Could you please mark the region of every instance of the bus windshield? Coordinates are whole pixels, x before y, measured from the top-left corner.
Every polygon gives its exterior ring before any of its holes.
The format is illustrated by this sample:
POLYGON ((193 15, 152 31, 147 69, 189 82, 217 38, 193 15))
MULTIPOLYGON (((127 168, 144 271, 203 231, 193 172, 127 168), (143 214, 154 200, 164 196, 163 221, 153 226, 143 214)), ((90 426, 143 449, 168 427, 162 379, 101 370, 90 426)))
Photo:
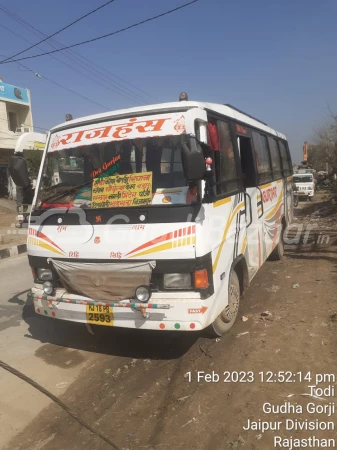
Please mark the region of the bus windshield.
POLYGON ((294 182, 297 183, 309 183, 313 182, 313 176, 311 175, 306 175, 298 176, 294 175, 293 178, 294 182))
POLYGON ((191 204, 197 202, 197 185, 187 182, 183 169, 181 158, 181 136, 171 136, 169 137, 159 137, 94 144, 48 152, 45 163, 37 197, 37 205, 43 208, 56 207, 108 208, 141 206, 149 205, 191 204))

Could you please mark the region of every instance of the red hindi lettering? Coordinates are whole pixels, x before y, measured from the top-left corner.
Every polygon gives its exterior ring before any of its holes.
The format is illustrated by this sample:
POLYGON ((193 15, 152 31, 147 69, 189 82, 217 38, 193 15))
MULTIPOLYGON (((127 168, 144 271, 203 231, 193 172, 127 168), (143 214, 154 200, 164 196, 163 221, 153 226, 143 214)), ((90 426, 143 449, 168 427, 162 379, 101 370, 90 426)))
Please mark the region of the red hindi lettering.
POLYGON ((86 130, 87 134, 85 136, 86 139, 104 138, 108 137, 110 130, 111 132, 112 126, 112 125, 108 126, 107 126, 94 129, 86 130))
POLYGON ((69 144, 71 142, 67 142, 71 139, 71 137, 74 135, 78 133, 69 133, 64 136, 64 137, 59 140, 59 143, 65 145, 69 144))
POLYGON ((146 125, 139 125, 135 128, 141 133, 149 132, 158 131, 156 132, 161 131, 161 129, 166 120, 170 120, 167 118, 162 119, 148 120, 144 121, 146 125), (149 127, 151 127, 151 129, 146 129, 149 127))
MULTIPOLYGON (((133 130, 133 122, 130 123, 121 125, 122 126, 117 126, 116 130, 112 135, 114 138, 119 139, 123 138, 133 130)), ((132 120, 131 118, 130 121, 132 120)))

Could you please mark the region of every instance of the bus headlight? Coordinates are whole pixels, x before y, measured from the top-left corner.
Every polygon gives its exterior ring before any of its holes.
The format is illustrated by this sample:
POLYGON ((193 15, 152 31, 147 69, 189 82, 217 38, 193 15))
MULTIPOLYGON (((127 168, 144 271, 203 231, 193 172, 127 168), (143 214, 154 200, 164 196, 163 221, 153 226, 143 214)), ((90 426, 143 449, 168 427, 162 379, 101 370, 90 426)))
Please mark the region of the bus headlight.
POLYGON ((53 279, 53 275, 51 270, 49 269, 42 268, 38 268, 37 271, 37 276, 39 280, 44 281, 50 281, 53 279))
POLYGON ((140 286, 136 289, 135 294, 137 300, 143 303, 147 303, 151 296, 151 291, 149 287, 147 286, 140 286))
POLYGON ((192 289, 191 274, 189 273, 171 273, 169 274, 164 274, 163 280, 163 284, 165 289, 192 289))
POLYGON ((43 290, 46 295, 51 295, 54 289, 54 287, 52 283, 48 281, 46 281, 43 285, 43 290))

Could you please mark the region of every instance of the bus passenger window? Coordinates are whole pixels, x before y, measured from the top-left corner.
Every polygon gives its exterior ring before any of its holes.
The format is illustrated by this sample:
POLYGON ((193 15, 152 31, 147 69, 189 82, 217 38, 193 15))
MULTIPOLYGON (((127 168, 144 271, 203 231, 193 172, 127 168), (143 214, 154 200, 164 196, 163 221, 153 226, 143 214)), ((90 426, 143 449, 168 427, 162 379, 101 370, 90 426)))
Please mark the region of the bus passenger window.
POLYGON ((283 176, 285 176, 286 177, 291 175, 292 173, 292 168, 288 153, 286 147, 285 143, 282 141, 278 140, 282 164, 282 168, 283 176))
POLYGON ((228 193, 233 192, 239 189, 239 179, 238 179, 236 162, 233 145, 231 137, 229 124, 226 122, 217 120, 217 124, 219 144, 219 151, 215 151, 215 166, 217 189, 217 195, 227 194, 228 193))
POLYGON ((282 177, 281 174, 281 163, 280 156, 276 139, 272 138, 269 138, 268 141, 269 141, 269 145, 271 158, 273 174, 273 179, 276 180, 280 179, 282 177))
POLYGON ((241 164, 241 168, 243 179, 243 184, 244 188, 256 187, 256 174, 255 161, 254 157, 250 138, 239 136, 240 152, 241 164))
POLYGON ((260 185, 272 181, 272 173, 270 161, 267 140, 267 136, 263 135, 256 132, 252 132, 254 146, 254 150, 255 156, 258 175, 258 184, 260 185))

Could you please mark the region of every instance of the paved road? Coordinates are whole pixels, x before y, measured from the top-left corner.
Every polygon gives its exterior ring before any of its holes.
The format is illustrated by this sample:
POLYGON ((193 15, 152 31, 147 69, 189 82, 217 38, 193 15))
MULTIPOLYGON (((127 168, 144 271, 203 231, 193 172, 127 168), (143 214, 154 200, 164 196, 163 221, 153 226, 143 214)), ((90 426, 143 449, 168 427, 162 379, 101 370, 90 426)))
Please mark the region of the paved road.
MULTIPOLYGON (((85 327, 72 325, 64 330, 63 323, 35 315, 31 301, 26 302, 27 294, 32 282, 32 277, 26 254, 18 257, 0 261, 0 359, 14 367, 44 386, 57 396, 63 395, 67 387, 74 380, 91 357, 90 352, 70 349, 58 345, 66 345, 65 341, 69 338, 86 342, 89 336, 85 327)), ((26 383, 0 368, 0 448, 27 425, 46 406, 50 403, 49 399, 26 383)))

